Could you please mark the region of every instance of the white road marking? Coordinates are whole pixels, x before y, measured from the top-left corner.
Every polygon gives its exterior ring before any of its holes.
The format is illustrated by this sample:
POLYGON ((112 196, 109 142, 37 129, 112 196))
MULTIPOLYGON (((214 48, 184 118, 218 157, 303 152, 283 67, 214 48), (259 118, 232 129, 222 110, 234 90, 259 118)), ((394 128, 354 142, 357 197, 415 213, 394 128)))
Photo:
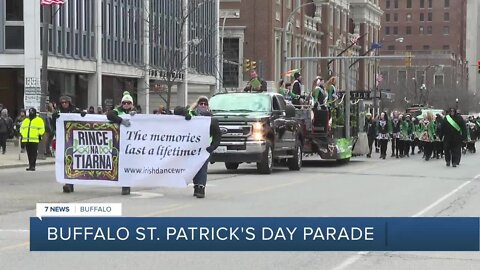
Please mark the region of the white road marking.
MULTIPOLYGON (((425 208, 414 215, 411 217, 419 217, 423 215, 453 195, 459 191, 463 188, 479 178, 480 178, 480 174, 476 175, 473 179, 466 182, 462 184, 447 194, 443 196, 436 201, 425 208)), ((364 252, 359 252, 349 257, 340 264, 332 269, 333 270, 341 270, 345 269, 355 263, 359 260, 365 255, 369 254, 371 252, 367 252, 363 251, 364 252)))
POLYGON ((137 195, 131 198, 136 199, 148 199, 160 197, 163 197, 164 195, 160 193, 142 192, 131 192, 132 195, 137 195))

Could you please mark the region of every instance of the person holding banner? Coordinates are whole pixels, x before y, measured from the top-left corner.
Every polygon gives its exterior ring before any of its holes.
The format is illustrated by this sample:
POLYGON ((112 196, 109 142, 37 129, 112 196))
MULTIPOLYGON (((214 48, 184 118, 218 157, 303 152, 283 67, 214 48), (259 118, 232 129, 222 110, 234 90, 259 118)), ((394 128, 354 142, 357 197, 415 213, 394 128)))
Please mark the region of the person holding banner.
POLYGON ((450 108, 447 116, 443 120, 441 126, 441 130, 440 135, 443 139, 444 145, 444 152, 446 164, 447 168, 451 163, 453 167, 455 167, 460 164, 461 156, 461 149, 462 143, 466 138, 466 134, 467 134, 465 121, 463 119, 457 112, 455 108, 450 108))
POLYGON ((20 128, 20 132, 22 139, 22 143, 25 143, 28 158, 29 162, 29 166, 25 171, 35 171, 36 164, 36 160, 38 155, 38 145, 41 140, 41 136, 45 133, 45 125, 43 119, 37 115, 37 112, 35 108, 30 108, 28 116, 22 123, 20 128))
MULTIPOLYGON (((121 115, 130 114, 132 117, 136 113, 134 109, 133 102, 133 98, 128 91, 124 91, 120 106, 108 112, 107 115, 108 120, 114 123, 124 125, 125 127, 129 127, 130 126, 130 122, 128 119, 124 119, 120 117, 121 115)), ((122 195, 129 195, 130 193, 130 187, 122 187, 122 195)))
MULTIPOLYGON (((60 114, 69 113, 79 113, 83 116, 85 116, 86 112, 83 112, 72 103, 72 100, 70 96, 61 96, 59 100, 59 104, 60 103, 57 107, 58 109, 52 114, 51 129, 53 133, 56 133, 56 121, 60 116, 60 114)), ((72 184, 65 184, 63 187, 63 192, 66 193, 74 192, 74 185, 72 184)), ((53 141, 53 136, 52 139, 53 141)))
MULTIPOLYGON (((210 146, 205 149, 211 154, 219 145, 221 138, 221 133, 218 120, 212 117, 208 102, 209 102, 208 98, 204 96, 200 96, 197 100, 190 111, 186 114, 185 119, 190 120, 192 116, 211 116, 210 131, 210 146)), ((193 196, 200 198, 205 198, 205 188, 207 181, 207 175, 209 159, 207 159, 204 164, 193 178, 194 187, 194 191, 193 196)))

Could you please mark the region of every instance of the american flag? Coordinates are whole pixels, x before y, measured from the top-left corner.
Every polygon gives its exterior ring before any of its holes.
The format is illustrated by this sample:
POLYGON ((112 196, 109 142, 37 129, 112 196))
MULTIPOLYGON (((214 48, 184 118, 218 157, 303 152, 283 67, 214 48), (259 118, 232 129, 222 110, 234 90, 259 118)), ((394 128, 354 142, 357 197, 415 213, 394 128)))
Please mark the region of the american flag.
POLYGON ((356 34, 355 34, 353 35, 352 35, 351 39, 351 43, 354 44, 356 44, 357 43, 359 38, 360 38, 360 35, 356 34))
POLYGON ((63 0, 41 0, 41 5, 60 5, 65 3, 65 1, 63 0))

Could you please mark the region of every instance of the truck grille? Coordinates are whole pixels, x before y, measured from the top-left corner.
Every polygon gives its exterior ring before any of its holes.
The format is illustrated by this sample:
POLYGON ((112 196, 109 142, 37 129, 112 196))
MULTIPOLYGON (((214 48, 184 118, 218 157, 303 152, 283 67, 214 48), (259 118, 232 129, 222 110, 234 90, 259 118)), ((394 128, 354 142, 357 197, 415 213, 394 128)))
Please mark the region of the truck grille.
POLYGON ((246 150, 246 146, 247 138, 251 135, 252 131, 252 127, 249 123, 245 122, 236 122, 220 121, 219 125, 222 135, 220 146, 221 145, 227 146, 227 150, 246 150))

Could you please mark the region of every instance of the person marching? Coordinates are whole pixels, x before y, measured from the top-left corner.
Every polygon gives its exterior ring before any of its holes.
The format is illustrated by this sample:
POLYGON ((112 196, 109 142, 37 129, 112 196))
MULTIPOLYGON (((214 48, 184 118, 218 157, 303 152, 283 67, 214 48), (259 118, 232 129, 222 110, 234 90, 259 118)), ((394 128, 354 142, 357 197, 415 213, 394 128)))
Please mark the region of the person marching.
POLYGON ((433 149, 434 136, 435 132, 435 123, 433 118, 433 114, 431 112, 427 112, 422 122, 422 130, 419 138, 423 145, 425 161, 429 161, 431 157, 433 149))
POLYGON ((25 171, 35 171, 37 157, 38 155, 38 146, 41 140, 41 136, 45 133, 45 125, 43 119, 37 115, 37 112, 35 108, 31 108, 29 111, 28 118, 25 118, 20 128, 20 132, 22 139, 22 143, 25 143, 25 145, 29 162, 29 166, 25 171))
POLYGON ((367 158, 371 158, 372 149, 376 134, 377 133, 376 128, 376 124, 373 118, 371 113, 367 113, 366 116, 366 120, 364 128, 364 132, 368 133, 367 134, 368 141, 369 153, 367 154, 367 158))
POLYGON ((400 133, 399 144, 400 150, 399 150, 401 158, 405 157, 409 157, 409 154, 410 142, 409 142, 412 131, 411 126, 410 116, 408 115, 404 117, 403 115, 400 115, 401 122, 400 127, 400 133))
MULTIPOLYGON (((128 119, 124 119, 119 116, 129 114, 132 116, 136 113, 134 109, 133 101, 132 97, 128 91, 124 91, 120 106, 112 110, 107 113, 107 119, 112 122, 120 125, 120 124, 126 127, 128 127, 131 125, 129 120, 128 119)), ((129 195, 131 190, 130 187, 122 187, 122 195, 129 195)))
POLYGON ((435 131, 434 150, 434 158, 439 159, 444 157, 443 146, 443 142, 441 139, 441 126, 443 121, 443 117, 439 114, 437 114, 435 120, 435 131))
POLYGON ((380 146, 380 158, 382 159, 386 159, 386 154, 388 141, 392 130, 391 122, 390 122, 386 113, 382 112, 377 122, 377 130, 378 134, 377 135, 378 142, 380 146))
MULTIPOLYGON (((211 117, 210 132, 210 145, 206 149, 210 155, 219 145, 221 140, 221 133, 218 120, 212 117, 211 118, 212 114, 209 107, 209 101, 207 97, 201 95, 197 100, 190 111, 185 116, 186 120, 190 120, 192 116, 207 116, 211 117)), ((194 190, 193 196, 200 198, 205 198, 205 189, 207 181, 207 173, 208 169, 209 157, 197 173, 193 178, 194 190)))
POLYGON ((408 129, 407 127, 408 132, 408 136, 405 141, 404 149, 404 153, 408 158, 410 155, 410 149, 412 144, 413 144, 415 136, 414 131, 415 128, 412 119, 411 121, 411 116, 408 114, 407 113, 405 122, 408 124, 408 129))
POLYGON ((391 157, 394 157, 399 158, 399 147, 400 131, 401 121, 399 118, 398 112, 395 110, 392 114, 392 134, 391 132, 392 139, 391 148, 392 152, 391 157))
POLYGON ((413 127, 413 131, 411 147, 411 155, 415 155, 415 148, 417 145, 419 149, 418 153, 421 153, 421 147, 419 138, 422 128, 419 119, 416 117, 415 116, 412 122, 413 127))
MULTIPOLYGON (((59 106, 57 106, 57 110, 52 114, 52 118, 51 127, 53 133, 56 133, 56 121, 60 116, 60 114, 69 113, 79 113, 83 116, 85 116, 86 112, 81 112, 80 109, 75 106, 72 102, 72 101, 71 97, 67 96, 61 96, 59 100, 59 106)), ((72 184, 64 184, 63 188, 63 192, 66 193, 74 192, 74 185, 72 184)))
POLYGON ((455 167, 460 164, 461 158, 461 149, 462 143, 466 138, 466 126, 465 122, 461 116, 457 113, 455 108, 450 108, 447 115, 444 119, 442 123, 441 134, 444 144, 444 151, 446 164, 447 168, 451 163, 453 167, 455 167))

